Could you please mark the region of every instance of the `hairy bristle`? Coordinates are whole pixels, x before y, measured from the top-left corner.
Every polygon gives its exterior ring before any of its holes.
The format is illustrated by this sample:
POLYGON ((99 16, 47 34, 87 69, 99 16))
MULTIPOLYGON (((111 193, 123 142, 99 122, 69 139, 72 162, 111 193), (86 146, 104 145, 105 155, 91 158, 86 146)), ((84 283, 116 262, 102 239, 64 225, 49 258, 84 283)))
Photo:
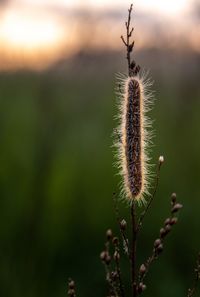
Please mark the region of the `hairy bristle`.
POLYGON ((123 78, 122 85, 120 97, 120 123, 118 131, 118 139, 117 143, 118 151, 118 162, 121 169, 121 174, 123 178, 123 190, 125 197, 130 200, 134 199, 138 201, 143 201, 144 195, 148 193, 148 168, 147 145, 149 142, 149 131, 147 134, 147 126, 149 126, 149 122, 146 115, 146 112, 148 108, 150 95, 146 92, 150 82, 138 76, 127 77, 123 78))

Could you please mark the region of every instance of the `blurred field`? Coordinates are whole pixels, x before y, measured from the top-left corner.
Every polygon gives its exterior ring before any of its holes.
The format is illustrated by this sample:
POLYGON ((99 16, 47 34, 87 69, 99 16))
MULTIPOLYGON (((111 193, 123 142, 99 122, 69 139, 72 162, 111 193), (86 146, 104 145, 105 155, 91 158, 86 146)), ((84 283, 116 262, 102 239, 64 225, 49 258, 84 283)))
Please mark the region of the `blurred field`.
MULTIPOLYGON (((104 232, 109 226, 117 231, 112 204, 112 191, 118 191, 119 178, 113 165, 112 132, 116 124, 113 119, 116 113, 115 86, 115 72, 126 71, 126 62, 122 52, 93 52, 81 51, 73 58, 61 62, 57 65, 43 72, 17 72, 0 74, 0 214, 0 295, 6 297, 62 297, 67 296, 66 287, 68 276, 74 277, 77 284, 77 296, 97 297, 106 296, 106 287, 104 279, 104 270, 98 258, 104 243, 104 232)), ((169 199, 171 192, 176 191, 179 199, 184 205, 179 222, 166 244, 166 248, 161 258, 153 267, 147 282, 148 289, 144 296, 181 297, 186 295, 186 291, 192 280, 192 272, 197 252, 200 248, 199 228, 200 192, 199 186, 200 174, 200 90, 199 86, 200 68, 200 55, 186 51, 152 50, 136 52, 137 62, 143 67, 150 69, 157 100, 151 116, 154 121, 155 136, 151 162, 155 163, 159 155, 163 154, 166 161, 163 167, 159 190, 151 212, 146 219, 138 251, 141 261, 149 255, 153 241, 157 235, 161 224, 168 214, 169 208, 169 199)), ((129 210, 121 203, 122 214, 127 215, 129 210)), ((128 270, 126 266, 125 281, 129 279, 128 270)))

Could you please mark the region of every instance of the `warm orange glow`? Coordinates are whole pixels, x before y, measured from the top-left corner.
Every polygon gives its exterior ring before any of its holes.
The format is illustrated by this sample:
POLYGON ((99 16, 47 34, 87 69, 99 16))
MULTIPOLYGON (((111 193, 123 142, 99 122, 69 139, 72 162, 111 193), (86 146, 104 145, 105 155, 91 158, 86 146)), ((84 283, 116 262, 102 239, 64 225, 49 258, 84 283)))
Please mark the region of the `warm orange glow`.
POLYGON ((60 41, 63 37, 60 28, 59 24, 53 19, 43 15, 37 17, 31 14, 17 13, 13 11, 8 11, 1 20, 0 33, 0 38, 10 45, 11 47, 24 48, 28 50, 33 49, 37 49, 51 46, 60 41))
MULTIPOLYGON (((118 50, 123 48, 119 35, 124 32, 124 16, 130 4, 130 0, 42 0, 11 0, 7 5, 3 6, 0 12, 0 70, 5 69, 16 69, 21 68, 42 69, 61 59, 76 53, 82 50, 87 51, 96 49, 101 50, 118 50), (123 15, 108 13, 117 9, 123 13, 123 15)), ((139 17, 134 25, 136 29, 134 35, 138 49, 146 47, 166 47, 179 48, 182 41, 191 48, 200 53, 200 50, 197 35, 199 35, 200 29, 193 21, 182 17, 187 5, 193 0, 134 0, 134 6, 135 14, 139 17), (141 11, 148 13, 148 26, 146 22, 146 15, 141 11), (156 24, 158 31, 154 31, 156 24), (167 20, 173 15, 173 19, 167 20), (186 34, 187 29, 190 33, 186 34)))
POLYGON ((59 19, 54 15, 43 10, 35 11, 32 9, 20 9, 9 7, 7 9, 1 12, 0 23, 0 56, 4 58, 0 62, 0 68, 9 68, 16 65, 21 64, 21 67, 28 66, 36 68, 42 68, 44 67, 58 58, 66 45, 67 28, 65 24, 60 17, 59 19))
MULTIPOLYGON (((130 6, 131 1, 129 0, 73 0, 22 0, 20 1, 27 4, 57 6, 69 8, 71 7, 88 8, 108 9, 110 8, 115 9, 121 7, 126 8, 130 6)), ((151 11, 155 13, 160 13, 170 15, 175 15, 179 14, 185 10, 188 4, 188 2, 192 2, 192 0, 136 0, 132 1, 137 9, 144 10, 149 12, 151 11)))
POLYGON ((136 1, 136 7, 137 5, 139 9, 140 8, 145 11, 148 11, 148 13, 152 12, 158 14, 162 14, 170 16, 176 16, 186 11, 188 4, 191 0, 140 0, 136 1))

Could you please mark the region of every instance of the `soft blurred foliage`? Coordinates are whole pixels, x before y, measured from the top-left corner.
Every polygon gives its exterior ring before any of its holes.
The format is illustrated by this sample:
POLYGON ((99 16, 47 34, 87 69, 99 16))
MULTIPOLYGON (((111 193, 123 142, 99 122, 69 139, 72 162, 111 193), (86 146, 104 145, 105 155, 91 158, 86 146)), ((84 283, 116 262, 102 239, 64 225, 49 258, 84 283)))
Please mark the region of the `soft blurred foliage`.
MULTIPOLYGON (((0 295, 6 297, 62 297, 67 296, 67 280, 69 276, 75 279, 77 286, 77 296, 98 297, 106 296, 106 288, 104 270, 99 259, 99 254, 103 247, 105 230, 109 227, 118 232, 112 202, 112 191, 119 193, 119 178, 117 170, 113 165, 112 130, 117 125, 113 119, 116 114, 115 81, 115 72, 126 71, 125 52, 88 52, 86 48, 73 57, 41 73, 23 71, 12 73, 1 73, 0 78, 0 209, 0 295)), ((187 287, 191 286, 193 268, 197 252, 200 248, 199 228, 200 194, 199 184, 200 176, 200 90, 199 86, 200 68, 200 55, 182 50, 170 51, 163 49, 152 49, 139 51, 135 56, 141 66, 151 70, 150 75, 155 82, 154 87, 156 99, 154 110, 150 113, 155 131, 154 145, 151 153, 152 163, 156 163, 160 154, 165 156, 158 193, 151 212, 146 219, 140 238, 138 250, 139 264, 148 256, 163 220, 168 216, 170 205, 170 194, 176 190, 180 202, 184 204, 179 221, 166 243, 163 255, 153 267, 147 281, 148 289, 144 296, 181 297, 186 295, 187 287)), ((129 210, 125 203, 120 203, 121 214, 128 220, 129 210)), ((129 281, 129 265, 124 264, 124 278, 127 285, 129 281)))

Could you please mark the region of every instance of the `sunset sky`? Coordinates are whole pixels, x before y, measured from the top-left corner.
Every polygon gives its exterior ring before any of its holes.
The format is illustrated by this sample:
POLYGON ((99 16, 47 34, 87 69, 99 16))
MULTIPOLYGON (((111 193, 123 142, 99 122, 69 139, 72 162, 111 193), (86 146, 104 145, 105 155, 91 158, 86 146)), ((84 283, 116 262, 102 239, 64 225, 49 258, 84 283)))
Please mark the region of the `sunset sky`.
MULTIPOLYGON (((119 7, 127 7, 130 5, 130 1, 114 0, 106 1, 108 0, 42 0, 44 1, 36 0, 15 0, 15 2, 27 4, 30 4, 44 6, 58 6, 66 8, 75 8, 79 7, 86 8, 97 8, 106 9, 111 8, 111 9, 119 7)), ((186 10, 188 6, 190 1, 186 0, 175 0, 177 1, 171 0, 166 1, 154 0, 137 0, 133 2, 137 8, 143 10, 160 12, 166 14, 178 14, 186 10)))
MULTIPOLYGON (((44 68, 55 61, 64 56, 68 56, 77 49, 86 46, 101 47, 102 35, 109 34, 108 42, 107 47, 119 47, 118 36, 122 27, 124 18, 130 5, 130 1, 124 0, 58 0, 11 0, 5 1, 0 10, 0 69, 9 69, 27 66, 31 68, 44 68), (95 37, 90 45, 89 43, 90 35, 88 31, 92 22, 92 28, 95 28, 95 37), (121 18, 117 19, 108 16, 112 11, 116 11, 120 12, 121 18), (102 20, 98 17, 100 13, 107 13, 107 17, 102 20), (81 11, 87 14, 80 14, 81 11), (105 29, 109 26, 110 30, 105 29)), ((154 21, 158 20, 162 26, 165 22, 171 24, 173 29, 171 33, 176 35, 184 27, 183 18, 187 24, 187 29, 191 21, 184 17, 191 9, 192 0, 168 0, 164 1, 156 0, 136 0, 134 3, 135 16, 144 16, 137 21, 137 25, 140 31, 142 26, 143 38, 140 38, 138 46, 145 46, 152 37, 152 33, 149 28, 145 23, 145 14, 154 21)), ((190 27, 191 34, 189 35, 194 37, 194 32, 190 27)), ((199 27, 197 27, 198 33, 200 31, 199 27)))

